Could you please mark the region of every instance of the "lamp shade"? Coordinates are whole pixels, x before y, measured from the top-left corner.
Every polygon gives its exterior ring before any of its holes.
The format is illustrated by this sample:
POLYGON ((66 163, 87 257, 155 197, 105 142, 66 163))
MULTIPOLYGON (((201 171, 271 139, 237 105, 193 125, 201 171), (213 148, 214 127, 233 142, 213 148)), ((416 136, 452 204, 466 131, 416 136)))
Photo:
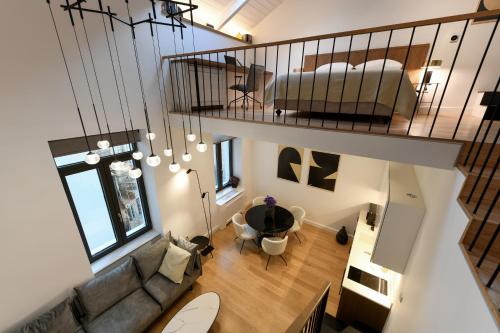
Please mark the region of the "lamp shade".
POLYGON ((198 150, 196 151, 202 152, 206 152, 207 150, 207 145, 203 142, 199 142, 201 143, 198 143, 196 149, 198 150))
POLYGON ((161 162, 160 156, 151 154, 151 155, 147 157, 146 161, 149 166, 154 167, 158 166, 161 162))
POLYGON ((142 152, 138 150, 134 152, 133 153, 132 155, 133 159, 137 160, 141 160, 143 157, 144 156, 142 152))
POLYGON ((85 162, 90 165, 94 165, 98 163, 100 161, 100 157, 97 153, 89 152, 85 157, 85 162))

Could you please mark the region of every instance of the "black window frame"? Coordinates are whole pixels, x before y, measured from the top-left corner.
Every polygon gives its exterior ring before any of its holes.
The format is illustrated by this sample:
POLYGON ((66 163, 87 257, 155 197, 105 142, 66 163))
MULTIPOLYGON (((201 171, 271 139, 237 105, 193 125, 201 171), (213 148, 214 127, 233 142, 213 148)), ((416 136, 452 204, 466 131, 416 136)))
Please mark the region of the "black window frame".
MULTIPOLYGON (((139 195, 141 200, 144 217, 146 225, 139 230, 128 236, 126 234, 125 227, 121 220, 118 198, 115 190, 109 165, 115 160, 115 156, 109 156, 101 157, 100 162, 94 165, 90 165, 84 162, 75 163, 57 167, 69 203, 90 263, 95 262, 113 251, 123 246, 149 231, 152 230, 152 226, 146 192, 143 177, 136 179, 138 185, 139 195), (95 169, 97 171, 110 217, 111 222, 117 243, 113 244, 93 255, 92 255, 82 226, 68 185, 65 177, 67 176, 95 169)), ((135 167, 141 168, 141 163, 132 158, 133 147, 130 151, 116 154, 116 160, 123 161, 132 161, 135 167)))
POLYGON ((229 139, 214 143, 215 158, 216 158, 215 164, 217 175, 215 180, 216 184, 216 193, 219 192, 228 187, 231 186, 231 179, 230 179, 233 175, 233 144, 234 146, 233 139, 229 139), (229 142, 229 179, 227 183, 223 184, 222 181, 222 150, 221 146, 223 142, 229 142))

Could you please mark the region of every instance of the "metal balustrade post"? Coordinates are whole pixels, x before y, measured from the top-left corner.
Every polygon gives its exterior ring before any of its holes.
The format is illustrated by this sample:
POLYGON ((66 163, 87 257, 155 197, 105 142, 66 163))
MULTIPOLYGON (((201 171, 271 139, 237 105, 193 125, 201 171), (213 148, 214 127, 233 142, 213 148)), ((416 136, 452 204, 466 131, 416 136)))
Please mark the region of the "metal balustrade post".
POLYGON ((275 73, 274 87, 273 106, 273 113, 272 120, 274 124, 275 119, 276 105, 276 93, 278 77, 278 68, 279 50, 279 45, 280 44, 276 45, 276 54, 275 73))
POLYGON ((328 99, 329 92, 330 86, 330 82, 332 70, 332 66, 335 48, 336 39, 334 36, 332 44, 332 48, 330 56, 330 61, 328 77, 327 83, 326 92, 323 110, 323 115, 322 120, 321 127, 324 127, 324 123, 326 115, 326 111, 328 99))
POLYGON ((288 94, 289 82, 290 66, 291 52, 292 44, 289 44, 288 62, 287 67, 287 78, 286 85, 285 98, 284 117, 284 124, 286 124, 286 119, 288 104, 288 94))
MULTIPOLYGON (((439 23, 436 30, 432 45, 427 62, 424 72, 423 77, 425 78, 427 74, 428 70, 434 51, 436 44, 437 38, 439 34, 441 26, 441 23, 439 23)), ((409 136, 414 117, 417 107, 418 101, 420 100, 420 96, 422 91, 422 87, 420 87, 417 96, 412 113, 407 131, 406 135, 409 136)))
MULTIPOLYGON (((353 35, 350 36, 349 44, 347 60, 345 69, 343 82, 342 85, 341 95, 339 108, 338 113, 340 118, 340 116, 343 102, 343 97, 344 93, 345 85, 347 77, 347 73, 349 65, 350 58, 352 45, 353 37, 353 35)), ((337 117, 336 124, 336 128, 338 128, 339 120, 337 117)))
POLYGON ((385 52, 383 63, 378 85, 374 103, 368 131, 370 132, 371 130, 372 125, 378 100, 380 90, 382 83, 384 72, 385 67, 387 59, 387 57, 390 45, 392 38, 393 31, 391 28, 389 35, 389 37, 387 45, 385 52))
POLYGON ((366 52, 365 53, 363 67, 358 93, 356 101, 355 109, 353 117, 353 121, 352 125, 351 130, 354 130, 355 126, 355 122, 357 114, 360 98, 361 93, 362 89, 365 72, 366 67, 366 63, 368 56, 369 51, 372 38, 372 33, 370 32, 369 34, 366 52))
POLYGON ((305 46, 305 42, 303 42, 302 45, 302 50, 301 61, 300 70, 299 83, 297 100, 296 115, 296 122, 295 120, 296 125, 298 124, 298 120, 300 111, 300 98, 302 82, 303 69, 304 59, 305 46))
MULTIPOLYGON (((455 53, 445 84, 438 105, 431 127, 429 134, 429 137, 432 137, 432 133, 444 98, 451 76, 455 66, 458 55, 461 49, 462 43, 465 37, 466 32, 469 25, 469 20, 467 20, 465 24, 461 35, 460 40, 455 53)), ((436 89, 434 90, 437 90, 437 86, 436 89)))
POLYGON ((316 53, 314 67, 313 78, 311 94, 311 98, 310 102, 309 113, 308 126, 310 126, 311 119, 312 113, 312 108, 314 97, 315 84, 316 76, 316 70, 319 52, 319 49, 320 41, 318 38, 317 42, 316 53))
POLYGON ((267 62, 267 45, 264 49, 264 66, 263 85, 263 90, 262 109, 262 120, 264 123, 265 119, 265 100, 266 80, 267 62))
MULTIPOLYGON (((415 33, 416 27, 413 27, 411 33, 410 39, 406 53, 404 63, 402 67, 402 70, 398 85, 394 102, 391 112, 391 114, 389 122, 386 133, 389 133, 391 124, 392 124, 392 121, 397 103, 399 96, 403 79, 407 65, 410 52, 411 52, 411 48, 413 41, 413 40, 415 33)), ((366 63, 366 59, 365 57, 365 61, 366 63)))
MULTIPOLYGON (((482 57, 475 75, 470 88, 460 115, 451 140, 454 140, 456 136, 462 120, 464 114, 468 103, 480 72, 482 68, 485 59, 490 47, 492 41, 496 32, 500 19, 500 14, 498 16, 493 29, 490 35, 488 42, 484 51, 482 57)), ((481 124, 478 130, 480 130, 481 124)), ((477 135, 479 133, 476 133, 476 137, 477 135)), ((498 83, 497 86, 498 88, 498 83)))
POLYGON ((490 216, 491 215, 500 195, 500 189, 498 189, 495 197, 491 205, 485 215, 476 233, 475 234, 473 239, 471 243, 468 248, 468 251, 472 251, 478 239, 488 220, 490 216))

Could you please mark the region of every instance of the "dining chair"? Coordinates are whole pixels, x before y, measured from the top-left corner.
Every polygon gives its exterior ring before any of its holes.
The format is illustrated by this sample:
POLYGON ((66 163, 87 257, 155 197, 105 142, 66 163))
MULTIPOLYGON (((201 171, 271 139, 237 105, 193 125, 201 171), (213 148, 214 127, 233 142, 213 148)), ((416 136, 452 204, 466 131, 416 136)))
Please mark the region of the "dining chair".
POLYGON ((242 244, 240 250, 240 255, 241 253, 246 240, 252 240, 256 239, 258 234, 256 230, 252 228, 247 224, 244 223, 244 219, 242 214, 241 213, 237 213, 233 215, 232 219, 232 223, 236 236, 236 238, 238 238, 242 240, 242 244))
POLYGON ((299 241, 299 243, 302 243, 300 237, 299 239, 298 233, 300 230, 306 215, 306 214, 305 210, 301 207, 297 206, 292 206, 288 209, 292 214, 294 217, 294 222, 293 226, 288 231, 293 232, 299 241))
POLYGON ((283 255, 285 251, 288 240, 288 235, 283 238, 277 237, 264 237, 261 244, 263 251, 269 255, 266 266, 266 270, 267 270, 271 256, 280 256, 284 262, 287 267, 287 263, 283 255))
POLYGON ((242 84, 239 82, 229 87, 229 89, 238 91, 242 93, 243 95, 229 102, 228 109, 232 103, 235 103, 240 100, 243 100, 243 106, 248 108, 248 101, 251 100, 255 103, 258 103, 260 108, 262 108, 262 102, 256 99, 252 96, 250 96, 250 93, 255 93, 259 87, 259 83, 263 81, 265 71, 265 67, 260 65, 251 64, 249 69, 247 77, 246 82, 242 84))
POLYGON ((264 199, 267 197, 263 196, 257 196, 259 197, 255 197, 252 201, 252 206, 254 207, 256 206, 265 204, 264 199))

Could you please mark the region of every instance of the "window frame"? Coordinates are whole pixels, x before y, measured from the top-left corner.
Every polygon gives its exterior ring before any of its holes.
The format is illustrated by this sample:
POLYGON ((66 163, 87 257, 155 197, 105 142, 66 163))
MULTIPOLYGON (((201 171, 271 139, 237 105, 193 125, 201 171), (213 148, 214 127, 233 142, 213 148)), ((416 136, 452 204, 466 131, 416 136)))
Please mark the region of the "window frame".
POLYGON ((215 180, 216 184, 216 193, 221 191, 232 185, 230 180, 225 184, 222 183, 222 149, 221 147, 223 142, 229 142, 229 178, 233 177, 233 151, 234 139, 229 139, 225 140, 215 143, 214 144, 215 154, 216 158, 215 165, 216 165, 217 177, 215 180))
MULTIPOLYGON (((144 182, 142 177, 136 179, 146 225, 127 237, 123 222, 121 220, 118 197, 115 190, 109 164, 115 160, 115 155, 101 157, 100 163, 93 165, 89 165, 84 162, 80 162, 57 167, 70 206, 87 255, 90 263, 95 262, 113 251, 125 245, 140 236, 151 230, 152 226, 147 198, 144 182), (65 176, 67 176, 87 171, 96 170, 101 185, 108 210, 110 219, 115 236, 117 242, 92 255, 75 205, 65 176)), ((141 168, 141 163, 132 158, 133 145, 132 151, 116 154, 116 159, 120 161, 126 161, 131 160, 135 167, 141 168)))

